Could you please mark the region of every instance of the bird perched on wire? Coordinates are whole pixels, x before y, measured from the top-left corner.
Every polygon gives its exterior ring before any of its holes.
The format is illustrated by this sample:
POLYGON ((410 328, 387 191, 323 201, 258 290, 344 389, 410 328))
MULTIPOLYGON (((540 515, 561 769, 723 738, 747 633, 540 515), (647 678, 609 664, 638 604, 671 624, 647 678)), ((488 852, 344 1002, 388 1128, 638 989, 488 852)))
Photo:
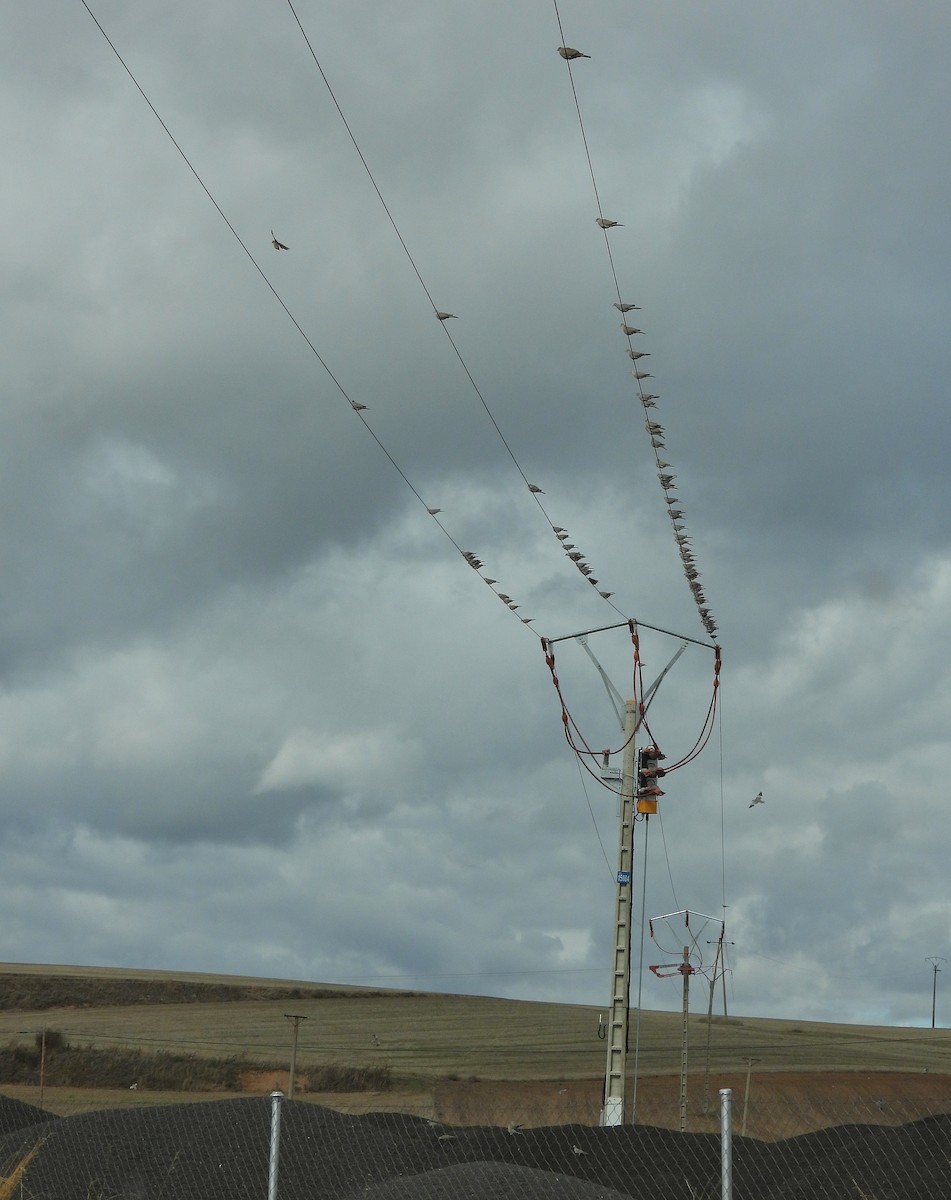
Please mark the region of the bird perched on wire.
POLYGON ((751 808, 759 804, 765 803, 762 791, 760 791, 757 795, 751 802, 749 806, 751 808))
POLYGON ((626 323, 622 323, 620 327, 623 333, 627 336, 631 336, 637 334, 644 334, 643 330, 639 328, 627 325, 626 323))
POLYGON ((529 482, 528 487, 530 492, 534 494, 545 494, 541 488, 537 485, 529 482))
POLYGON ((597 217, 596 222, 600 228, 605 230, 622 225, 617 221, 602 217, 597 217))
POLYGON ((366 410, 367 405, 359 401, 351 400, 350 403, 354 410, 358 412, 366 410))
POLYGON ((580 58, 590 58, 591 56, 574 48, 565 46, 557 47, 557 51, 561 57, 567 61, 571 61, 580 58))
POLYGON ((289 247, 277 239, 272 228, 271 233, 272 245, 275 250, 282 250, 287 251, 289 247))
POLYGON ((613 306, 622 313, 626 313, 632 311, 640 311, 640 306, 635 304, 620 302, 616 302, 613 306))
POLYGON ((437 310, 435 315, 439 321, 443 322, 449 319, 458 319, 455 314, 441 310, 437 310))

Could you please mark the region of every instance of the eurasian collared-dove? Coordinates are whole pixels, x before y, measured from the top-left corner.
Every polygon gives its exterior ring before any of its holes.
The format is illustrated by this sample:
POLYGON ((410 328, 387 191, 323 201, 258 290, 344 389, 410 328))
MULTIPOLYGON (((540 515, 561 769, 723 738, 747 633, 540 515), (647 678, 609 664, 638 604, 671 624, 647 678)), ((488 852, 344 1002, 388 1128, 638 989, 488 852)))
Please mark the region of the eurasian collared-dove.
POLYGON ((617 221, 602 217, 596 218, 596 223, 604 230, 618 226, 622 224, 617 221))
POLYGON ((574 48, 565 46, 559 46, 557 51, 561 57, 567 61, 574 60, 580 58, 590 58, 591 56, 574 48))

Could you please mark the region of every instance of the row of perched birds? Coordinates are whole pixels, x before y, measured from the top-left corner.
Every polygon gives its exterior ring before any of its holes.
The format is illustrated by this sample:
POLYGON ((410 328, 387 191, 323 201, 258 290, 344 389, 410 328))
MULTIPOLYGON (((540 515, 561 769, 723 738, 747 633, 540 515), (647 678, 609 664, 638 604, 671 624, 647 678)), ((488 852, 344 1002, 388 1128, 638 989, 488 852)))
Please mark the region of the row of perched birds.
MULTIPOLYGON (((628 323, 627 313, 640 311, 640 306, 618 300, 614 306, 622 315, 621 330, 628 342, 627 355, 635 365, 632 374, 635 378, 640 401, 645 411, 645 425, 654 453, 657 470, 674 536, 685 574, 703 625, 710 637, 716 639, 717 627, 703 590, 692 547, 692 539, 686 531, 681 501, 676 492, 676 476, 671 473, 671 464, 661 457, 661 452, 666 451, 664 427, 650 415, 659 397, 645 388, 645 381, 652 378, 651 372, 639 368, 640 360, 649 356, 649 352, 637 349, 632 339, 645 334, 641 328, 628 323)), ((542 488, 526 481, 529 491, 539 504, 567 558, 607 602, 615 593, 600 588, 599 582, 583 554, 569 538, 568 530, 552 523, 539 497, 544 495, 542 488)), ((497 580, 482 574, 484 563, 473 551, 461 550, 463 558, 483 579, 508 608, 518 615, 519 605, 507 594, 496 589, 497 580)), ((573 47, 559 46, 556 52, 568 63, 591 56, 573 47)), ((622 224, 600 213, 595 222, 605 232, 622 224)), ((442 323, 457 318, 455 313, 434 308, 436 319, 442 323)), ((277 238, 272 228, 271 241, 274 250, 287 251, 288 246, 277 238)), ((350 402, 355 412, 362 413, 368 406, 351 398, 350 402)), ((427 507, 428 514, 437 519, 442 509, 427 507)), ((534 618, 518 616, 524 624, 529 625, 534 618)))
MULTIPOLYGON (((692 547, 692 540, 686 530, 682 503, 676 492, 676 476, 671 473, 671 464, 661 456, 666 450, 664 426, 651 415, 657 404, 658 395, 648 390, 650 386, 644 382, 652 378, 651 372, 640 369, 639 363, 650 353, 639 349, 633 339, 643 335, 643 330, 628 322, 627 314, 640 310, 638 305, 623 302, 619 300, 614 306, 622 315, 621 330, 628 343, 627 355, 635 365, 632 374, 635 379, 639 398, 645 412, 645 425, 654 454, 658 476, 685 576, 693 596, 703 625, 709 636, 715 640, 717 636, 717 626, 704 592, 692 547)), ((591 57, 572 47, 562 46, 556 50, 569 65, 572 60, 591 57)), ((597 225, 605 232, 620 225, 618 221, 602 216, 596 218, 597 225)))

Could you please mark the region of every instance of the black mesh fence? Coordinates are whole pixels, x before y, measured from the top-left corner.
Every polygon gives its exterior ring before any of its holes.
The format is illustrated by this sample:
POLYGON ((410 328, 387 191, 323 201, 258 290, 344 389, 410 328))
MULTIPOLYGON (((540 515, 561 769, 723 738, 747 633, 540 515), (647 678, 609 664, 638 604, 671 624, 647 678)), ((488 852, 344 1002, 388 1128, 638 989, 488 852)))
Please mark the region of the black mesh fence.
MULTIPOLYGON (((401 1200, 609 1200, 616 1195, 639 1200, 712 1200, 722 1195, 723 1166, 721 1134, 660 1127, 643 1121, 610 1129, 593 1124, 524 1125, 454 1124, 420 1116, 381 1112, 350 1116, 308 1101, 276 1101, 268 1096, 106 1109, 56 1117, 37 1107, 0 1096, 0 1200, 231 1200, 401 1200), (277 1175, 268 1172, 275 1102, 280 1111, 277 1175)), ((908 1112, 892 1099, 886 1112, 876 1103, 813 1101, 807 1117, 813 1128, 801 1133, 804 1113, 786 1105, 757 1104, 756 1125, 769 1136, 740 1136, 744 1097, 733 1097, 732 1196, 737 1200, 787 1198, 851 1200, 951 1200, 951 1115, 919 1097, 908 1112)))

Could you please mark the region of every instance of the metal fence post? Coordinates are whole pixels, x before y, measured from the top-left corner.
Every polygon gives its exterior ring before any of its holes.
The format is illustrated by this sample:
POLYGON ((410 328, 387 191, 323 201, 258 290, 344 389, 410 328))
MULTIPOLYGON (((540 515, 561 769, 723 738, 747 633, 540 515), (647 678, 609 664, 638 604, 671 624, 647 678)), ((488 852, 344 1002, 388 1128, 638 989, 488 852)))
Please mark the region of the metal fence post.
POLYGON ((272 1108, 271 1113, 271 1128, 268 1182, 268 1200, 277 1200, 278 1192, 278 1176, 281 1110, 281 1104, 284 1098, 284 1093, 277 1089, 271 1093, 272 1108))
POLYGON ((719 1089, 721 1112, 721 1192, 722 1200, 732 1200, 732 1089, 719 1089))

